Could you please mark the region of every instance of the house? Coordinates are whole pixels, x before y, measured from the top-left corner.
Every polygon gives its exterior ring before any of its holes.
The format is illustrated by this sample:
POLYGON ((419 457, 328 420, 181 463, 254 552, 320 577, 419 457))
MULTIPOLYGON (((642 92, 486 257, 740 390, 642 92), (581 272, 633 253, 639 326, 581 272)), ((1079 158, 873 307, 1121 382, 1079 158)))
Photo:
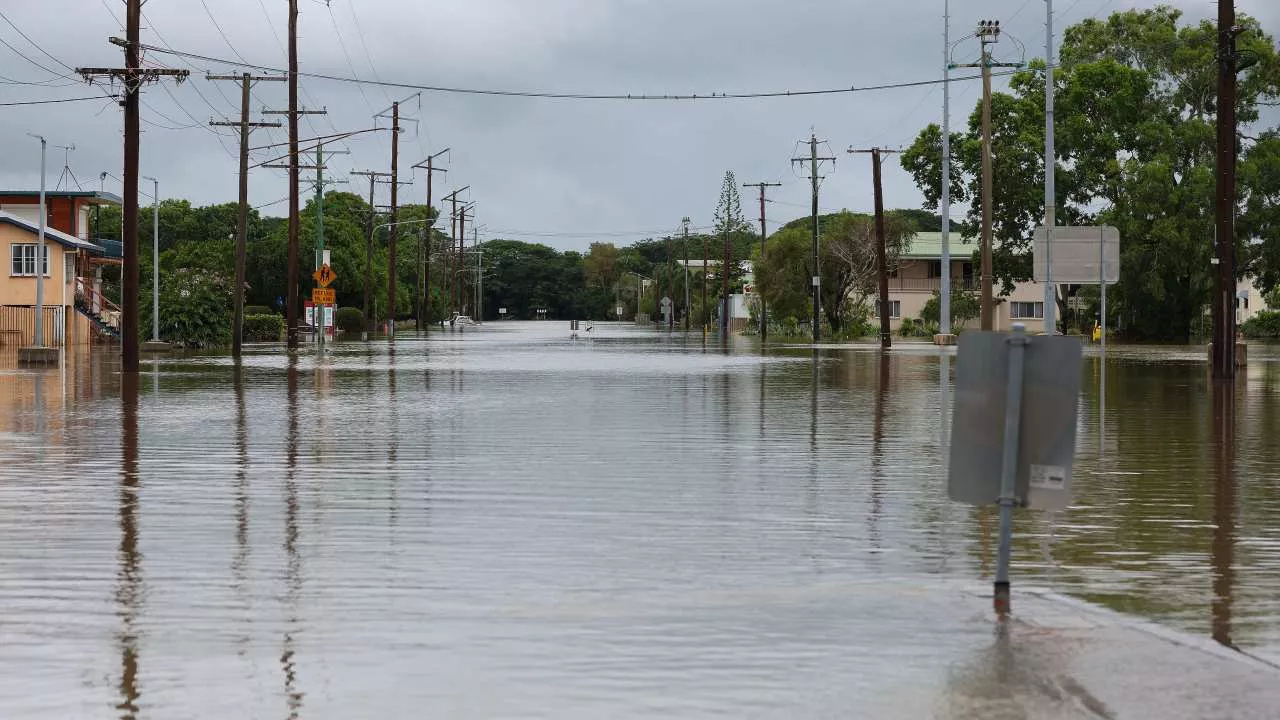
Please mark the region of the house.
MULTIPOLYGON (((903 318, 919 318, 927 301, 942 288, 942 241, 940 232, 920 232, 913 237, 908 251, 900 256, 897 269, 889 275, 889 309, 892 329, 898 329, 903 318)), ((1000 297, 998 284, 994 323, 995 330, 1009 330, 1015 322, 1024 324, 1028 333, 1044 332, 1044 285, 1031 281, 1017 283, 1009 295, 1000 297)), ((979 270, 972 261, 975 244, 963 242, 960 233, 950 233, 950 274, 952 292, 979 291, 979 270)), ((975 319, 965 325, 975 329, 979 322, 975 319)), ((878 317, 878 303, 874 303, 874 317, 878 317)))
POLYGON ((118 242, 110 248, 89 239, 89 215, 95 206, 118 203, 120 199, 107 193, 80 191, 46 193, 45 250, 39 253, 39 193, 27 191, 0 191, 0 257, 7 259, 7 271, 0 274, 0 345, 28 345, 34 343, 37 264, 44 275, 44 341, 46 345, 83 344, 102 334, 118 335, 118 308, 101 294, 102 266, 121 263, 118 242))

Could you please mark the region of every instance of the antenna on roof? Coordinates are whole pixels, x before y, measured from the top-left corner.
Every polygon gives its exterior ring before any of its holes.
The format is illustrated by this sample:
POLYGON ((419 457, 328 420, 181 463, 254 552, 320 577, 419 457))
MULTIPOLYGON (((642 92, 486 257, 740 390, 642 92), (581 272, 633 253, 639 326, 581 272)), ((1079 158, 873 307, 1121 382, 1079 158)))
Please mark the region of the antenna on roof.
POLYGON ((64 167, 55 188, 55 192, 60 191, 64 180, 68 180, 66 189, 70 190, 70 186, 73 181, 76 186, 77 190, 84 190, 71 169, 69 163, 69 153, 77 148, 73 144, 65 146, 55 146, 55 148, 59 148, 64 150, 64 167))

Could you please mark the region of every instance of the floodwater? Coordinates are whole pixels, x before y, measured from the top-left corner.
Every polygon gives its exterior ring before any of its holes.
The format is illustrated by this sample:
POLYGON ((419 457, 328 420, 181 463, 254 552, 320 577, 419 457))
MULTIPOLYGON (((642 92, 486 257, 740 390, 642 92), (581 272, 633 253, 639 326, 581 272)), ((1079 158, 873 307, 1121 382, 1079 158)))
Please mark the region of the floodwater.
MULTIPOLYGON (((946 500, 945 461, 953 359, 923 346, 882 355, 870 347, 760 349, 744 337, 732 349, 622 325, 597 325, 594 339, 570 339, 566 323, 511 323, 386 341, 342 343, 287 359, 277 347, 252 348, 239 368, 223 356, 165 357, 126 381, 108 354, 74 355, 54 371, 0 369, 0 712, 6 717, 583 718, 909 716, 990 647, 991 621, 952 608, 945 587, 991 581, 996 515, 946 500)), ((1280 652, 1280 446, 1280 353, 1251 347, 1251 367, 1233 392, 1214 392, 1198 349, 1120 348, 1107 362, 1105 403, 1099 403, 1100 360, 1085 357, 1074 507, 1057 515, 1018 511, 1013 572, 1015 612, 1019 583, 1047 587, 1277 660, 1280 652)))

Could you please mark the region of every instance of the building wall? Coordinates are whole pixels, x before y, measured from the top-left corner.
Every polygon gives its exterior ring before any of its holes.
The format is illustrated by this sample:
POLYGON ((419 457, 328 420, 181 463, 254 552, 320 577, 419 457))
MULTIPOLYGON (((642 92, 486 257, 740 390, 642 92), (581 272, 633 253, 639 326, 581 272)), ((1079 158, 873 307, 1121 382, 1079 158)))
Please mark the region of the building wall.
MULTIPOLYGON (((7 223, 0 223, 0 261, 3 265, 0 269, 0 305, 33 306, 36 302, 36 277, 16 277, 12 275, 10 244, 28 244, 36 241, 36 235, 7 223)), ((62 245, 46 238, 46 243, 49 247, 50 276, 45 277, 45 305, 57 305, 63 301, 63 286, 65 283, 67 304, 73 303, 74 294, 74 271, 66 273, 66 250, 62 245)))
POLYGON ((1255 284, 1254 278, 1246 277, 1237 283, 1237 324, 1242 323, 1248 320, 1261 311, 1267 309, 1266 300, 1255 284))
MULTIPOLYGON (((88 204, 83 198, 53 197, 46 196, 46 205, 48 212, 46 222, 47 226, 65 233, 79 237, 87 237, 88 226, 87 217, 88 204)), ((0 211, 8 212, 28 220, 33 223, 39 223, 39 195, 6 197, 0 205, 0 211)))
MULTIPOLYGON (((901 325, 903 318, 917 319, 932 296, 941 289, 941 277, 929 277, 938 273, 931 271, 931 265, 935 262, 928 259, 905 259, 900 261, 897 275, 889 279, 889 299, 899 303, 899 317, 891 318, 891 327, 896 331, 901 325)), ((1012 302, 1038 302, 1043 309, 1043 285, 1033 282, 1017 283, 1012 293, 1006 297, 997 295, 993 329, 1003 331, 1011 330, 1013 322, 1021 322, 1029 333, 1044 332, 1043 311, 1040 318, 1011 318, 1012 302)), ((952 260, 951 272, 953 292, 965 288, 964 267, 969 259, 952 260)), ((965 324, 964 329, 976 329, 981 325, 976 317, 965 324)))

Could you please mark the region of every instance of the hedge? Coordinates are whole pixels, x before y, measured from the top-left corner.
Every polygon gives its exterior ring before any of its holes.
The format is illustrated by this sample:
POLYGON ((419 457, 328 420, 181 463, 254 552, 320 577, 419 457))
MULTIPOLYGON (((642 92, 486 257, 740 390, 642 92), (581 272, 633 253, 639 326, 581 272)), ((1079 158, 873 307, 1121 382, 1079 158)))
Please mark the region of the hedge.
POLYGON ((354 307, 341 307, 336 311, 335 322, 336 327, 347 333, 362 333, 365 329, 365 319, 361 309, 354 307))
POLYGON ((246 305, 243 310, 246 316, 253 315, 278 315, 278 313, 271 308, 266 306, 246 305))
POLYGON ((249 342, 276 342, 280 341, 285 328, 284 318, 274 314, 253 314, 245 316, 243 327, 243 340, 249 342))
POLYGON ((1265 310, 1258 313, 1242 324, 1240 330, 1245 337, 1251 339, 1273 339, 1280 338, 1280 311, 1271 311, 1265 310))

